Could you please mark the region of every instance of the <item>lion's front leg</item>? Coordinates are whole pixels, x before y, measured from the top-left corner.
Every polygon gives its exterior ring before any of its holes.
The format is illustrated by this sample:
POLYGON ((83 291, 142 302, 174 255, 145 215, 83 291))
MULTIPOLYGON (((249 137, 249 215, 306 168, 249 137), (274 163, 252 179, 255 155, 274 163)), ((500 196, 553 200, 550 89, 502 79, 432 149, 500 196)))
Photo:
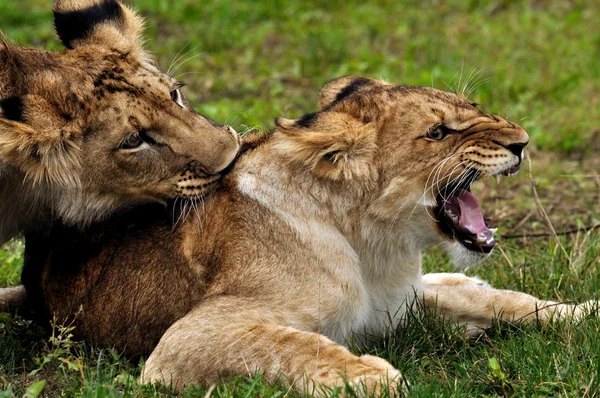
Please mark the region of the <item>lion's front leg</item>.
POLYGON ((180 389, 187 384, 212 383, 237 375, 250 375, 256 372, 264 374, 267 379, 272 381, 282 375, 282 380, 295 387, 311 393, 319 393, 319 386, 335 387, 344 385, 344 379, 361 389, 365 387, 372 392, 388 385, 392 391, 396 391, 401 378, 400 372, 383 359, 371 356, 356 356, 342 346, 317 333, 308 332, 284 325, 285 314, 270 311, 249 301, 223 297, 205 302, 173 325, 165 334, 147 361, 142 372, 142 383, 160 382, 180 389))
POLYGON ((576 320, 588 315, 594 311, 598 311, 598 301, 590 301, 580 305, 559 303, 551 301, 542 300, 527 294, 515 291, 496 289, 479 279, 456 273, 440 274, 427 274, 423 276, 424 287, 423 294, 425 306, 429 308, 435 308, 440 315, 450 317, 467 326, 468 333, 473 336, 479 335, 483 329, 489 328, 497 318, 509 322, 526 322, 535 321, 546 322, 552 319, 559 320, 572 319, 576 320))

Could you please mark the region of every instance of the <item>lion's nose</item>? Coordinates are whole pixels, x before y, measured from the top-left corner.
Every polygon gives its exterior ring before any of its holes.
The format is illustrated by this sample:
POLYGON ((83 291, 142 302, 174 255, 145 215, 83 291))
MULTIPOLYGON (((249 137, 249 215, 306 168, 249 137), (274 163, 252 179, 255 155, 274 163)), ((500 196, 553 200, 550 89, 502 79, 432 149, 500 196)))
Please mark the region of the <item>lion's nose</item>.
POLYGON ((522 160, 523 156, 523 151, 525 147, 528 143, 528 140, 527 142, 521 143, 514 143, 507 146, 505 147, 510 151, 521 160, 522 160))

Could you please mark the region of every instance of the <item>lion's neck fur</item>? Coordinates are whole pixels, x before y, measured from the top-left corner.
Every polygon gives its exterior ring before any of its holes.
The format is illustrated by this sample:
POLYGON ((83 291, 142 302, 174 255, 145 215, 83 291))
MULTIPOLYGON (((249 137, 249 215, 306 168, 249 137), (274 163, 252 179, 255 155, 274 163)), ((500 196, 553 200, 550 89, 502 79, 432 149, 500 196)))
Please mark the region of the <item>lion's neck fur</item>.
POLYGON ((16 177, 19 173, 7 166, 0 163, 0 214, 4 218, 0 224, 0 244, 2 244, 25 229, 31 229, 35 224, 34 220, 38 219, 39 223, 42 224, 40 207, 40 203, 34 199, 37 195, 33 192, 29 192, 31 187, 25 185, 16 177), (25 213, 29 217, 22 217, 25 213), (23 191, 27 191, 24 196, 23 191))
POLYGON ((111 198, 105 195, 83 194, 80 189, 68 189, 44 182, 33 183, 21 172, 9 166, 0 164, 0 214, 4 220, 0 224, 0 245, 23 232, 35 232, 44 228, 44 224, 59 219, 69 225, 76 224, 82 228, 95 221, 100 221, 119 207, 120 201, 118 197, 111 198))
MULTIPOLYGON (((276 144, 271 140, 253 152, 243 157, 233 172, 238 182, 237 188, 243 193, 253 197, 279 214, 293 216, 300 223, 317 220, 328 225, 346 238, 363 262, 371 256, 393 256, 395 262, 399 258, 420 258, 420 253, 430 245, 429 234, 420 232, 429 216, 420 207, 416 212, 414 207, 408 206, 393 216, 393 221, 383 220, 371 211, 370 203, 378 199, 359 184, 352 186, 329 182, 314 176, 311 171, 299 167, 277 154, 272 148, 276 144)), ((386 261, 378 257, 379 263, 386 261)), ((373 268, 374 273, 379 272, 373 268)))
MULTIPOLYGON (((116 195, 111 196, 83 189, 77 184, 70 186, 64 186, 42 181, 34 182, 22 172, 12 167, 0 163, 0 214, 2 218, 0 225, 0 245, 12 238, 24 232, 35 232, 43 229, 44 225, 58 219, 68 225, 76 225, 83 229, 93 222, 99 222, 121 207, 123 200, 116 195)), ((139 203, 144 203, 142 198, 139 203)))
MULTIPOLYGON (((235 168, 234 175, 239 192, 254 200, 290 227, 301 245, 310 247, 313 253, 329 268, 329 272, 338 273, 360 292, 357 307, 349 311, 348 319, 334 322, 327 334, 336 341, 343 342, 348 338, 351 331, 358 332, 365 328, 373 332, 383 332, 390 326, 388 314, 392 315, 394 325, 403 317, 407 299, 412 298, 421 291, 421 252, 426 247, 418 229, 424 215, 416 215, 409 221, 398 222, 394 225, 379 221, 368 212, 368 204, 371 194, 357 186, 349 187, 317 179, 309 170, 300 169, 272 150, 274 143, 270 141, 243 157, 235 168)), ((407 214, 398 214, 398 220, 406 220, 411 209, 406 209, 407 214)), ((328 325, 322 325, 326 331, 328 325)))

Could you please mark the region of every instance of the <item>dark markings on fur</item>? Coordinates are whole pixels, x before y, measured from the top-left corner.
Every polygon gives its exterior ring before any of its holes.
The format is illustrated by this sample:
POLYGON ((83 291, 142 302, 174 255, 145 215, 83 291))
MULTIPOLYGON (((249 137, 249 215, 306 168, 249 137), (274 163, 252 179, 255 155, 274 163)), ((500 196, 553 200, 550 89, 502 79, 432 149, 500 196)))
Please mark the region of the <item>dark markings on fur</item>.
POLYGON ((462 134, 461 138, 464 140, 476 134, 485 132, 486 133, 494 132, 498 130, 497 126, 491 126, 487 128, 481 129, 483 128, 476 129, 472 131, 467 131, 473 129, 475 126, 486 123, 491 123, 487 121, 485 121, 476 124, 462 131, 466 131, 467 132, 462 132, 462 134))
POLYGON ((316 121, 318 114, 319 113, 311 113, 304 115, 304 116, 295 122, 296 126, 305 128, 309 128, 313 126, 315 121, 316 121))
POLYGON ((395 86, 390 88, 390 91, 400 94, 400 95, 417 94, 424 96, 426 101, 431 104, 435 103, 437 101, 443 102, 454 107, 464 109, 473 110, 473 108, 467 100, 463 100, 458 96, 454 94, 430 89, 429 87, 413 86, 395 86))
POLYGON ((96 78, 94 81, 94 86, 99 87, 105 84, 106 81, 110 80, 124 83, 129 84, 122 75, 123 71, 121 68, 115 67, 115 68, 102 71, 96 78))
POLYGON ((372 84, 370 79, 360 77, 356 79, 351 83, 342 89, 336 96, 334 102, 337 102, 347 97, 357 91, 360 88, 372 84))
POLYGON ((69 49, 73 49, 73 42, 84 38, 93 30, 96 25, 115 20, 123 19, 123 12, 118 1, 114 0, 102 0, 102 1, 86 9, 66 12, 54 12, 55 28, 63 44, 69 49))
POLYGON ((95 78, 93 83, 95 88, 93 93, 100 98, 104 97, 106 92, 112 93, 125 92, 130 94, 135 97, 143 96, 146 92, 144 88, 135 86, 126 80, 122 75, 125 71, 119 67, 112 67, 114 68, 104 70, 95 78))
POLYGON ((21 97, 11 97, 0 100, 0 107, 2 110, 2 116, 7 119, 19 122, 23 122, 24 120, 23 114, 24 110, 24 105, 23 101, 21 97))

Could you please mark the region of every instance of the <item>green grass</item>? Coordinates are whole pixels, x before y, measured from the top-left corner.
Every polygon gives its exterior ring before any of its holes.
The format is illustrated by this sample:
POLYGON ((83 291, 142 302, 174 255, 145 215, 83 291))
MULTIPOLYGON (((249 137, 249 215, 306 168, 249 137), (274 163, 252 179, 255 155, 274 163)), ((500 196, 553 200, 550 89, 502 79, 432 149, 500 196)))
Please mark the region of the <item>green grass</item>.
MULTIPOLYGON (((362 74, 404 84, 423 85, 460 90, 468 81, 472 99, 490 112, 499 113, 521 124, 531 134, 534 179, 544 207, 557 231, 598 222, 600 187, 598 145, 600 113, 600 40, 600 3, 575 1, 496 2, 470 1, 248 1, 136 0, 134 5, 148 18, 148 45, 165 70, 180 51, 184 61, 175 75, 190 84, 186 92, 198 110, 241 131, 253 126, 269 129, 275 116, 296 117, 315 110, 319 87, 329 79, 346 74, 362 74)), ((417 313, 412 322, 373 350, 403 371, 415 396, 597 396, 600 389, 600 320, 591 318, 574 325, 522 326, 498 325, 476 342, 465 338, 455 326, 417 313)), ((50 342, 41 330, 27 321, 0 314, 0 397, 29 393, 34 396, 44 380, 43 395, 92 396, 170 395, 168 388, 158 390, 135 383, 141 366, 129 363, 115 352, 94 348, 68 338, 68 329, 50 342)), ((597 297, 600 286, 600 232, 589 232, 555 239, 501 239, 494 256, 485 266, 468 272, 486 279, 497 287, 520 290, 548 299, 581 301, 597 297)), ((486 212, 501 225, 500 233, 549 232, 538 213, 526 172, 499 185, 487 183, 478 188, 486 212)), ((50 2, 46 0, 0 1, 0 27, 12 42, 56 50, 61 48, 52 31, 50 2)), ((212 396, 281 396, 289 393, 284 387, 268 385, 258 376, 236 380, 217 387, 212 396)), ((18 285, 23 245, 17 240, 0 250, 0 286, 18 285)), ((452 270, 444 257, 435 250, 426 257, 426 270, 452 270)), ((190 387, 183 396, 203 396, 207 390, 190 387)))

